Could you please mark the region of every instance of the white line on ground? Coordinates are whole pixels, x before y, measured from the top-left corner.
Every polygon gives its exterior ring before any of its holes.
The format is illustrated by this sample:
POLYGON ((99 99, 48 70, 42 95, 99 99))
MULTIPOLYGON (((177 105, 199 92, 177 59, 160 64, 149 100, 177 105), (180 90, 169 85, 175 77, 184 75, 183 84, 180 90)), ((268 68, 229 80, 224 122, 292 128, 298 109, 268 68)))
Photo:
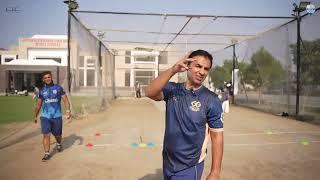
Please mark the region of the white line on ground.
POLYGON ((272 135, 287 134, 320 134, 320 131, 308 131, 292 132, 280 132, 268 131, 264 131, 266 132, 254 133, 242 133, 230 134, 226 133, 225 136, 245 136, 260 135, 272 135))
MULTIPOLYGON (((240 144, 242 143, 236 144, 225 144, 225 146, 263 146, 276 145, 280 145, 295 144, 300 144, 300 142, 282 142, 276 143, 278 142, 273 142, 271 143, 263 143, 247 144, 240 144)), ((310 143, 320 143, 320 141, 307 141, 310 143)))
MULTIPOLYGON (((296 144, 301 144, 301 142, 299 141, 292 141, 290 142, 279 142, 261 143, 255 143, 251 144, 245 143, 241 144, 243 143, 228 144, 225 144, 225 146, 262 146, 279 145, 296 144)), ((92 145, 92 147, 104 147, 109 146, 126 147, 131 147, 129 144, 99 144, 95 145, 92 145)), ((320 141, 306 141, 309 143, 320 143, 320 141)), ((153 147, 161 147, 164 145, 162 144, 158 144, 160 145, 156 145, 153 147)), ((140 147, 132 147, 133 148, 142 148, 140 147)), ((209 147, 212 144, 208 144, 209 147)), ((141 147, 143 148, 147 148, 148 147, 141 147)))

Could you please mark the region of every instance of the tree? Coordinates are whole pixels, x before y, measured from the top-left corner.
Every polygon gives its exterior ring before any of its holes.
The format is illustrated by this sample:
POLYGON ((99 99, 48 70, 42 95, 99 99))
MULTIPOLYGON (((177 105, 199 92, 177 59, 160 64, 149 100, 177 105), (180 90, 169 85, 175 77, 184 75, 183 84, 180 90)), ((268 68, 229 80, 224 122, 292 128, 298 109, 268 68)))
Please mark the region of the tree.
MULTIPOLYGON (((216 87, 222 86, 224 82, 228 82, 232 80, 232 76, 233 60, 226 60, 228 59, 224 60, 224 64, 221 66, 217 66, 212 69, 214 70, 211 70, 209 75, 215 86, 216 87)), ((242 62, 238 63, 236 63, 236 68, 239 68, 240 74, 242 74, 244 74, 241 72, 245 72, 247 67, 250 66, 246 63, 242 62)), ((243 83, 243 77, 240 75, 241 76, 241 80, 243 83)))
POLYGON ((245 80, 250 84, 254 86, 259 92, 259 104, 261 103, 260 102, 262 90, 267 90, 272 89, 275 87, 280 87, 283 82, 285 78, 285 72, 280 62, 276 59, 263 47, 261 47, 257 52, 252 55, 251 59, 251 63, 246 69, 244 75, 245 73, 245 80))
MULTIPOLYGON (((320 85, 320 78, 319 74, 320 70, 320 62, 319 64, 320 56, 320 39, 316 39, 318 40, 310 41, 303 41, 302 44, 300 51, 301 72, 301 82, 305 85, 320 85)), ((290 46, 291 52, 293 56, 293 60, 292 58, 294 64, 297 64, 296 44, 291 44, 290 46)))
POLYGON ((209 74, 210 78, 214 85, 214 87, 218 88, 219 87, 232 76, 228 74, 230 73, 228 72, 227 72, 224 68, 220 66, 217 66, 212 69, 214 70, 211 70, 209 74))

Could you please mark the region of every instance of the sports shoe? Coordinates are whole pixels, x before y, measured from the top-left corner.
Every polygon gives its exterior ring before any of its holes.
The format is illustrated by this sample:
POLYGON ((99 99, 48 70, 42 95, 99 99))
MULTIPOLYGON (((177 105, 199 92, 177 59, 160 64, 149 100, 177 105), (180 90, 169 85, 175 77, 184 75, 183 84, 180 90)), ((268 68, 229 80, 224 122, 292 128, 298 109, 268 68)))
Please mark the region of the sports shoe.
POLYGON ((42 159, 43 163, 44 162, 50 159, 51 156, 49 155, 51 154, 45 153, 44 157, 42 159))
POLYGON ((62 145, 61 144, 57 144, 56 147, 56 148, 58 152, 62 152, 63 150, 62 145))

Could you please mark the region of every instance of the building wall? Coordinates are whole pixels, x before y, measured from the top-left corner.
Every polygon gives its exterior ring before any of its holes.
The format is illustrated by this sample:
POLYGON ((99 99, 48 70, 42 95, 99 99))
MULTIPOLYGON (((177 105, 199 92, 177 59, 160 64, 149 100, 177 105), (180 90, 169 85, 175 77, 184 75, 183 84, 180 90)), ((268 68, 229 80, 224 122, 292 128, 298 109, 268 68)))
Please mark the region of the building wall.
POLYGON ((28 52, 29 49, 52 49, 50 50, 57 49, 63 49, 67 50, 67 39, 50 39, 49 37, 43 36, 41 39, 41 35, 39 38, 34 38, 36 37, 30 38, 20 38, 19 41, 19 58, 22 59, 29 59, 28 56, 29 55, 28 52))
MULTIPOLYGON (((134 72, 137 71, 154 71, 156 78, 158 75, 158 64, 157 60, 153 63, 144 63, 146 62, 138 63, 133 63, 134 61, 134 57, 130 57, 130 64, 126 62, 126 51, 131 51, 129 50, 123 50, 121 51, 117 51, 115 58, 116 83, 116 87, 125 87, 125 72, 130 72, 130 87, 134 87, 135 77, 134 72)), ((167 57, 167 63, 165 64, 159 64, 159 71, 162 72, 169 68, 178 61, 174 58, 167 57)), ((170 81, 174 81, 177 82, 178 80, 178 75, 176 75, 172 77, 170 81)))
POLYGON ((67 49, 42 49, 44 48, 37 49, 33 48, 29 48, 28 51, 28 59, 31 60, 36 60, 37 57, 48 58, 61 58, 61 65, 63 66, 67 66, 67 49))
MULTIPOLYGON (((153 73, 154 78, 158 76, 158 74, 169 68, 177 62, 182 57, 179 57, 173 53, 169 52, 164 53, 160 52, 160 56, 157 56, 156 61, 152 63, 148 62, 144 62, 134 63, 134 57, 130 55, 130 63, 126 63, 126 51, 137 51, 135 46, 122 44, 117 47, 108 47, 111 48, 122 49, 114 52, 114 55, 103 50, 104 56, 102 56, 102 76, 98 73, 99 67, 95 67, 97 81, 94 85, 99 86, 101 82, 104 87, 111 87, 115 86, 117 91, 124 89, 132 90, 135 83, 135 76, 142 73, 136 71, 149 71, 153 73), (129 86, 125 84, 126 80, 126 72, 130 74, 130 81, 129 86), (164 64, 160 63, 157 61, 164 57, 166 59, 164 64)), ((19 40, 19 46, 17 50, 1 52, 0 54, 8 54, 13 56, 18 55, 19 59, 26 59, 33 60, 37 55, 38 57, 45 56, 54 57, 56 56, 61 57, 61 65, 59 71, 60 78, 59 81, 66 89, 67 85, 67 39, 51 39, 44 36, 43 37, 21 38, 19 40)), ((81 57, 86 57, 89 53, 91 56, 93 52, 85 52, 84 50, 80 51, 79 45, 75 41, 71 43, 71 50, 70 54, 71 62, 70 62, 72 78, 74 79, 72 86, 75 90, 80 89, 79 78, 80 80, 80 62, 81 57)), ((179 73, 172 77, 170 81, 180 82, 185 81, 186 73, 179 73)), ((54 77, 57 77, 57 66, 51 67, 38 67, 34 70, 38 72, 44 70, 52 70, 54 77)), ((5 79, 4 74, 5 68, 1 66, 0 80, 5 79)), ((0 84, 0 91, 4 89, 5 84, 2 80, 0 84)), ((96 52, 93 58, 98 62, 98 56, 96 52)), ((29 71, 32 71, 29 66, 29 71)), ((144 77, 139 76, 140 79, 144 77)), ((22 70, 23 67, 19 69, 22 70)))
POLYGON ((5 91, 8 85, 7 82, 8 84, 8 78, 6 70, 5 72, 5 67, 0 65, 0 94, 6 93, 5 92, 5 91))
POLYGON ((9 50, 4 50, 0 51, 1 58, 0 71, 0 93, 5 91, 6 88, 9 88, 9 78, 8 74, 10 70, 12 73, 27 74, 34 73, 38 74, 46 70, 52 71, 54 78, 55 82, 63 83, 66 78, 67 54, 67 41, 66 36, 60 36, 36 35, 30 38, 19 38, 19 45, 17 48, 9 50), (31 65, 32 63, 28 65, 14 65, 6 66, 5 58, 21 59, 26 60, 35 60, 36 57, 43 57, 41 58, 50 57, 61 58, 61 66, 58 67, 56 66, 31 65), (57 70, 59 67, 59 80, 57 80, 57 70))

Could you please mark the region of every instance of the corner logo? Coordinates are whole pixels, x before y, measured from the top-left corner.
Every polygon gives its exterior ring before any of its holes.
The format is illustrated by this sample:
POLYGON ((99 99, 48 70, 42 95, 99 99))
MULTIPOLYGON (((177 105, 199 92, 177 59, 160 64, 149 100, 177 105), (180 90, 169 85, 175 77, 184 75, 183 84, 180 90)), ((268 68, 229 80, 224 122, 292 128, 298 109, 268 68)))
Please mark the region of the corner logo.
POLYGON ((53 90, 53 94, 57 94, 57 90, 53 90))
POLYGON ((200 111, 201 103, 198 101, 192 101, 191 104, 190 109, 195 112, 196 112, 200 111))

